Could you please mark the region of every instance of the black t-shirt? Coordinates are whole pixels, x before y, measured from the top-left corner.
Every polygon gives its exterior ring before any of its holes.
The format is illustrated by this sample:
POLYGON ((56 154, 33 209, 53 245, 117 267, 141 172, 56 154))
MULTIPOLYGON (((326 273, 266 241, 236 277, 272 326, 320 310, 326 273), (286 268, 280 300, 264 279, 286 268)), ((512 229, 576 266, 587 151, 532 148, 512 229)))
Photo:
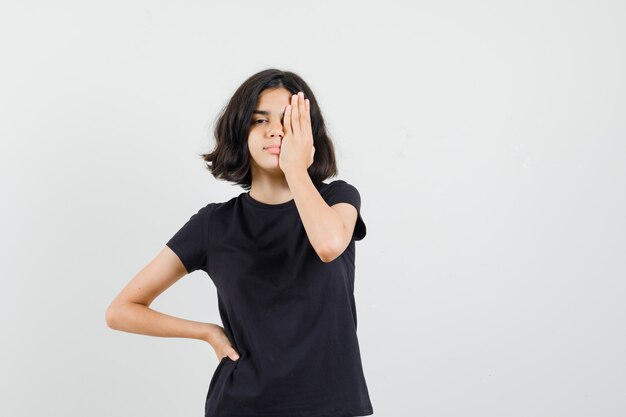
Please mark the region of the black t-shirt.
POLYGON ((331 262, 324 263, 311 246, 294 200, 278 204, 268 204, 255 200, 246 192, 222 203, 210 203, 193 215, 166 244, 178 255, 189 273, 199 269, 205 271, 216 286, 219 312, 227 336, 240 356, 236 362, 225 356, 217 366, 210 381, 205 406, 205 417, 343 417, 372 415, 373 410, 363 372, 357 333, 357 316, 354 296, 355 242, 366 236, 366 227, 360 214, 360 194, 354 186, 342 180, 335 180, 329 183, 320 182, 315 185, 328 206, 345 201, 357 208, 358 216, 351 242, 342 254, 331 262))

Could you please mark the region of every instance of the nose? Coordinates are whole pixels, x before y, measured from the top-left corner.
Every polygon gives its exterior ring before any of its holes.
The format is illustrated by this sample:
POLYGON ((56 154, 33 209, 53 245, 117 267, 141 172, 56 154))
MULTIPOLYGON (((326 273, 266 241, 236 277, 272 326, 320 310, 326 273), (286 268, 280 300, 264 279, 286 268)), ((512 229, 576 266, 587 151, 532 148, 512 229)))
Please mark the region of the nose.
POLYGON ((268 130, 269 136, 272 137, 278 136, 281 138, 284 136, 283 127, 281 123, 277 123, 279 124, 271 124, 268 130))

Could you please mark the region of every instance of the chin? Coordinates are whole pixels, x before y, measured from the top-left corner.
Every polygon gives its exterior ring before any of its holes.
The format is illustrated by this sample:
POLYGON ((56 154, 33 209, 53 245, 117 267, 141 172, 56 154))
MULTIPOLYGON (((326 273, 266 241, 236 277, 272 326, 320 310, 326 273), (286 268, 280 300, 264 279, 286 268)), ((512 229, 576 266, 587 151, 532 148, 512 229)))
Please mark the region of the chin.
POLYGON ((255 159, 255 164, 258 169, 266 172, 274 174, 278 173, 282 173, 282 171, 278 162, 278 158, 275 158, 275 162, 271 163, 266 160, 262 163, 260 164, 255 159))
POLYGON ((282 173, 282 171, 280 168, 279 164, 277 162, 277 164, 270 166, 266 166, 262 167, 262 169, 268 172, 275 173, 282 173))

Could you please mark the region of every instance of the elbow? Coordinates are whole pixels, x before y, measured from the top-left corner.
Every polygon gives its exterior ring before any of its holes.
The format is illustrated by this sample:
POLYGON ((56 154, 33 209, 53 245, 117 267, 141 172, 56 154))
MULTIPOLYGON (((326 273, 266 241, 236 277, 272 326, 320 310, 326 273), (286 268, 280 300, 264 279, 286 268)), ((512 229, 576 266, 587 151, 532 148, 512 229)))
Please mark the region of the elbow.
POLYGON ((107 309, 105 313, 105 321, 107 326, 112 329, 116 330, 117 328, 117 309, 115 305, 116 304, 111 304, 107 309))
POLYGON ((335 245, 326 245, 317 251, 320 260, 325 263, 329 263, 336 259, 343 252, 335 245))
POLYGON ((328 263, 335 259, 333 258, 335 257, 330 256, 325 253, 318 253, 318 255, 321 261, 325 263, 328 263))

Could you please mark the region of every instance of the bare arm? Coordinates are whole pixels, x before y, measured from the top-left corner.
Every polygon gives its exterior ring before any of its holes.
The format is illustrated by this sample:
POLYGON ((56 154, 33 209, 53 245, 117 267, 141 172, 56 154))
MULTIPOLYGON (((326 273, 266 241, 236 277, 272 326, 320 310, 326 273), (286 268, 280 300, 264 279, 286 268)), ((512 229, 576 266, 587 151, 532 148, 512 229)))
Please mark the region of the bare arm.
POLYGON ((307 171, 314 161, 315 148, 310 115, 310 101, 304 97, 304 93, 301 91, 291 96, 291 105, 286 106, 283 120, 285 133, 281 146, 279 164, 294 198, 295 203, 310 243, 322 261, 327 263, 332 261, 342 254, 350 243, 358 216, 357 208, 347 203, 339 203, 329 206, 320 194, 313 183, 307 171))
POLYGON ((216 352, 218 360, 227 355, 235 361, 238 357, 237 352, 233 349, 222 327, 216 324, 193 321, 176 317, 159 312, 149 307, 153 300, 188 273, 178 257, 169 247, 165 246, 155 258, 139 272, 133 278, 114 299, 106 311, 105 318, 107 325, 113 329, 128 332, 153 336, 191 338, 205 341, 212 345, 216 352))
POLYGON ((339 203, 329 206, 315 187, 307 171, 295 169, 286 172, 286 178, 307 235, 312 246, 323 262, 331 262, 345 251, 351 240, 357 219, 357 209, 349 203, 339 203))

